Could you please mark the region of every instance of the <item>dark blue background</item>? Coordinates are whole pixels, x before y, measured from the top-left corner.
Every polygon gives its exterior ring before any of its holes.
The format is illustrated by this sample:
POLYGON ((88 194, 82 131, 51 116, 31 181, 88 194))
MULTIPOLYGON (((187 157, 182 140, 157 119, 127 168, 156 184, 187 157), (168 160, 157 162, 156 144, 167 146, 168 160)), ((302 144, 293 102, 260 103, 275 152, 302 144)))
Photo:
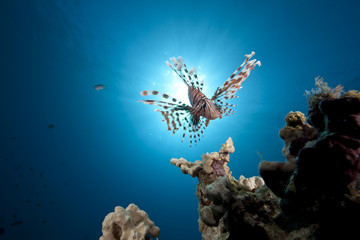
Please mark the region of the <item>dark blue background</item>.
POLYGON ((53 1, 1 0, 0 6, 0 226, 6 230, 0 239, 49 239, 53 240, 76 239, 98 239, 101 235, 101 224, 105 216, 118 205, 126 207, 130 203, 134 203, 144 210, 161 230, 159 239, 183 240, 202 239, 198 230, 197 199, 195 195, 197 181, 170 164, 170 157, 182 157, 195 162, 203 153, 217 151, 230 135, 233 139, 236 149, 229 163, 234 177, 258 175, 259 151, 266 160, 283 161, 281 153, 283 143, 277 133, 284 125, 284 117, 290 111, 308 111, 304 91, 313 88, 315 76, 322 75, 331 87, 342 83, 346 89, 360 89, 360 6, 354 1, 116 1, 53 1), (255 58, 261 60, 262 66, 254 70, 244 84, 233 103, 239 105, 233 116, 211 122, 198 146, 189 148, 188 140, 181 144, 181 134, 168 132, 160 114, 153 112, 155 108, 138 103, 142 98, 139 91, 154 89, 182 98, 184 91, 175 91, 184 86, 181 80, 172 76, 164 62, 173 56, 183 56, 187 65, 196 67, 205 81, 205 93, 210 97, 217 87, 222 84, 252 50, 256 52, 255 58), (105 84, 105 89, 98 91, 93 90, 95 84, 105 84), (9 224, 22 220, 22 224, 13 227, 9 224))

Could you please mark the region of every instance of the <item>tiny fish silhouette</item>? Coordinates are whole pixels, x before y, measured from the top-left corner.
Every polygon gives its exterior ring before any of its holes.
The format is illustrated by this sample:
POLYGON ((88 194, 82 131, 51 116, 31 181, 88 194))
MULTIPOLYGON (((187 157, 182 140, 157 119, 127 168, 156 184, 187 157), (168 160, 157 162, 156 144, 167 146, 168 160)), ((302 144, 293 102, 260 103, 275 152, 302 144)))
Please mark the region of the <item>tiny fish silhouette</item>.
POLYGON ((19 220, 20 221, 16 221, 10 224, 10 226, 17 226, 23 224, 23 221, 19 220))
POLYGON ((101 84, 96 84, 98 85, 94 85, 94 89, 98 91, 104 89, 105 87, 105 85, 101 84))
POLYGON ((161 93, 153 90, 147 90, 140 93, 142 96, 153 95, 160 95, 166 101, 148 100, 140 100, 145 104, 154 105, 163 108, 164 110, 154 109, 161 113, 170 131, 174 133, 180 129, 183 129, 183 134, 182 143, 187 132, 189 132, 190 148, 194 138, 195 146, 200 137, 200 132, 203 137, 205 127, 209 126, 210 121, 219 118, 221 119, 223 115, 228 116, 236 112, 230 108, 235 106, 224 101, 231 99, 236 98, 235 93, 240 90, 242 84, 256 65, 260 66, 261 62, 256 59, 249 61, 255 52, 245 55, 246 59, 224 83, 222 86, 217 88, 213 96, 209 100, 203 93, 203 80, 199 79, 194 66, 189 71, 183 59, 180 55, 177 59, 170 58, 172 65, 167 60, 166 63, 184 82, 188 88, 188 94, 190 105, 185 104, 170 95, 161 93))

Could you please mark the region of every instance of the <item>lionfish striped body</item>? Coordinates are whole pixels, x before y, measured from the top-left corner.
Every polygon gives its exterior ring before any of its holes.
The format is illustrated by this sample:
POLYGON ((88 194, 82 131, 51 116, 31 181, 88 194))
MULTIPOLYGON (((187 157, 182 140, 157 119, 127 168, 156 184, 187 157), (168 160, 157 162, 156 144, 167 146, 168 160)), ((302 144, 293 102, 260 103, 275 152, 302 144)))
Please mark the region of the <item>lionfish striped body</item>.
POLYGON ((256 65, 260 65, 261 63, 255 59, 250 61, 248 60, 256 53, 252 52, 251 54, 245 55, 246 59, 239 67, 225 82, 222 86, 217 88, 214 95, 211 99, 207 98, 202 92, 203 86, 203 81, 198 78, 195 67, 188 70, 181 56, 176 59, 174 57, 169 59, 172 61, 173 65, 166 61, 166 63, 185 83, 188 87, 188 94, 190 102, 190 105, 185 104, 175 98, 157 91, 150 90, 141 92, 141 96, 152 95, 160 95, 167 101, 147 100, 138 101, 146 104, 155 105, 165 109, 163 110, 154 109, 155 111, 159 111, 162 115, 167 124, 169 130, 174 133, 181 128, 184 131, 182 141, 183 141, 187 132, 189 132, 190 142, 190 148, 194 140, 196 146, 198 139, 200 142, 200 134, 203 135, 205 129, 208 125, 210 121, 218 118, 222 118, 223 115, 228 116, 236 112, 230 108, 237 106, 223 102, 230 99, 236 98, 235 93, 240 89, 243 82, 249 76, 250 71, 254 69, 256 65))

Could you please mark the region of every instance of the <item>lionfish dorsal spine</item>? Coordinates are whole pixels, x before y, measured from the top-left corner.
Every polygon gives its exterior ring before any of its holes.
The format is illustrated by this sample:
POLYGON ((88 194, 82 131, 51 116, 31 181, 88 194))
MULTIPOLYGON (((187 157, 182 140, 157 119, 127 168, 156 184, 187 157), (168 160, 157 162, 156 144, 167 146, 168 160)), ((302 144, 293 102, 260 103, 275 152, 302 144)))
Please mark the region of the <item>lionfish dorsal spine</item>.
POLYGON ((189 71, 183 59, 180 55, 177 59, 174 57, 170 58, 172 64, 171 64, 167 61, 166 60, 166 64, 180 77, 188 87, 193 87, 198 90, 202 91, 203 87, 203 80, 199 80, 196 70, 197 69, 193 66, 189 71))

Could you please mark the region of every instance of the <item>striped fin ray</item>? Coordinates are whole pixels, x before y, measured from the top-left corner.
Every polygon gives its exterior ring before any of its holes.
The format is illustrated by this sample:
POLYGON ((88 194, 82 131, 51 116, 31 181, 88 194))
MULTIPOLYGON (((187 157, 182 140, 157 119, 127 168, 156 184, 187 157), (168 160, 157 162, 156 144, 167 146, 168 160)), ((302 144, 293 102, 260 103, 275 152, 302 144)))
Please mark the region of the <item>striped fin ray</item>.
POLYGON ((155 109, 155 111, 160 112, 163 117, 163 121, 167 124, 168 130, 174 134, 179 130, 183 132, 182 143, 184 140, 186 135, 189 135, 190 147, 194 144, 196 145, 199 140, 200 142, 201 135, 203 136, 206 125, 206 118, 199 116, 197 117, 193 115, 191 106, 184 104, 176 99, 166 94, 157 91, 149 90, 140 92, 142 96, 152 95, 156 95, 160 96, 168 101, 156 100, 141 100, 138 102, 142 102, 145 104, 153 105, 163 108, 161 109, 155 109))
POLYGON ((189 118, 190 113, 186 110, 175 110, 175 109, 168 111, 164 111, 156 109, 154 110, 157 111, 161 113, 164 118, 163 121, 165 121, 168 127, 169 132, 170 131, 172 131, 173 134, 180 129, 185 129, 189 121, 188 117, 189 118))
POLYGON ((222 87, 218 88, 215 92, 214 97, 213 95, 212 100, 222 99, 226 100, 235 98, 238 96, 235 96, 236 92, 240 89, 242 84, 250 74, 250 72, 254 69, 256 65, 261 65, 261 62, 256 60, 256 59, 249 61, 249 59, 256 53, 254 52, 250 53, 252 54, 245 55, 246 59, 244 61, 234 72, 225 82, 222 87))
POLYGON ((143 96, 152 95, 159 95, 163 98, 168 100, 171 101, 172 104, 181 105, 187 105, 185 104, 184 104, 180 101, 175 98, 170 96, 170 95, 162 93, 158 91, 150 90, 146 90, 139 93, 143 96))
POLYGON ((173 64, 173 65, 167 61, 166 62, 167 65, 172 69, 173 69, 176 74, 184 81, 187 86, 191 86, 191 82, 189 80, 185 75, 182 70, 182 68, 184 65, 184 61, 182 57, 180 55, 177 59, 174 57, 170 58, 170 59, 173 64))
POLYGON ((158 95, 169 101, 147 100, 141 100, 137 102, 142 102, 145 104, 154 105, 165 109, 161 111, 157 109, 154 111, 158 111, 163 115, 164 119, 168 126, 168 130, 172 130, 173 134, 182 126, 184 119, 188 122, 187 117, 190 113, 191 106, 185 104, 173 97, 167 94, 162 93, 158 91, 148 90, 140 92, 141 96, 154 95, 158 95))
MULTIPOLYGON (((204 136, 204 131, 207 125, 206 124, 206 118, 202 117, 200 117, 198 124, 194 124, 190 123, 188 127, 189 136, 190 140, 190 148, 194 142, 195 147, 198 141, 199 143, 201 138, 202 137, 204 136)), ((185 132, 183 135, 183 140, 185 136, 185 132)))
POLYGON ((237 105, 230 104, 226 102, 224 102, 219 99, 215 101, 217 101, 217 103, 215 103, 217 108, 218 108, 222 115, 229 116, 232 114, 236 113, 235 112, 231 107, 236 107, 237 105))
POLYGON ((168 130, 175 134, 179 130, 183 132, 181 142, 183 142, 187 134, 189 136, 190 148, 194 143, 195 147, 198 141, 199 142, 201 137, 203 137, 206 126, 205 127, 206 122, 206 118, 201 118, 197 125, 193 123, 190 112, 186 110, 173 110, 165 111, 156 109, 155 111, 160 112, 164 118, 163 121, 165 121, 168 127, 168 130))
POLYGON ((189 71, 187 68, 185 63, 184 65, 184 69, 185 73, 187 73, 189 80, 192 86, 201 91, 202 91, 204 82, 203 81, 203 80, 198 78, 197 72, 195 67, 193 66, 189 71), (192 76, 194 77, 191 77, 192 76))
POLYGON ((166 64, 172 69, 173 69, 176 74, 190 87, 194 87, 199 90, 202 90, 203 86, 203 80, 199 80, 195 67, 192 67, 189 71, 183 59, 180 55, 177 59, 174 57, 170 58, 171 62, 173 63, 173 65, 166 61, 166 64))

